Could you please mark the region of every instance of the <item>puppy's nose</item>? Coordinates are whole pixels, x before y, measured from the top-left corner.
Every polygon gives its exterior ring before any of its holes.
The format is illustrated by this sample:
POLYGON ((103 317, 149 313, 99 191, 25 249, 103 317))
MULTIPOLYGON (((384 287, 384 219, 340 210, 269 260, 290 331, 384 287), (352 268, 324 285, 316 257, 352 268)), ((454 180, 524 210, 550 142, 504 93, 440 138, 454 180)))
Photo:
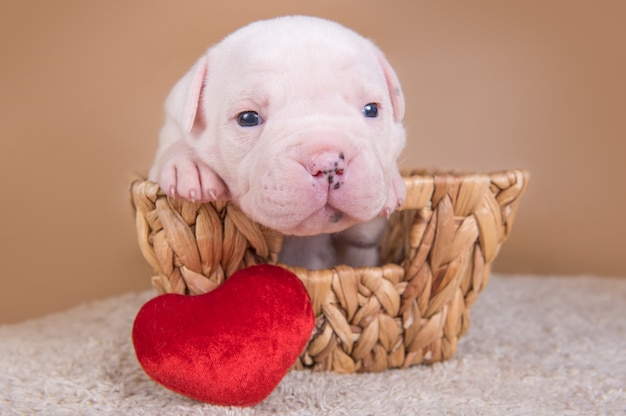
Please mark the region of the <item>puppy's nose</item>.
POLYGON ((343 175, 346 168, 346 163, 344 154, 341 152, 323 152, 311 158, 310 162, 306 166, 307 169, 312 176, 316 178, 328 180, 329 183, 333 183, 338 179, 335 177, 343 175))

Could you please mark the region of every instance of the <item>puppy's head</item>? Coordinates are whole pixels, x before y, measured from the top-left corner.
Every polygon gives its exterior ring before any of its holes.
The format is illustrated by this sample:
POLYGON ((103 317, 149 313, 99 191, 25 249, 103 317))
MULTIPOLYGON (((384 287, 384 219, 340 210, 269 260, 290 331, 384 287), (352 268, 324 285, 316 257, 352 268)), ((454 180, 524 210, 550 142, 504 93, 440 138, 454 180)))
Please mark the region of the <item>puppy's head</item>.
POLYGON ((405 143, 405 133, 401 122, 404 114, 404 101, 397 77, 382 53, 373 43, 339 24, 318 18, 291 16, 253 23, 233 33, 207 52, 175 87, 168 101, 170 116, 178 119, 199 159, 215 170, 228 187, 233 200, 255 221, 288 234, 307 235, 340 231, 352 225, 391 213, 405 198, 405 188, 395 163, 405 143))

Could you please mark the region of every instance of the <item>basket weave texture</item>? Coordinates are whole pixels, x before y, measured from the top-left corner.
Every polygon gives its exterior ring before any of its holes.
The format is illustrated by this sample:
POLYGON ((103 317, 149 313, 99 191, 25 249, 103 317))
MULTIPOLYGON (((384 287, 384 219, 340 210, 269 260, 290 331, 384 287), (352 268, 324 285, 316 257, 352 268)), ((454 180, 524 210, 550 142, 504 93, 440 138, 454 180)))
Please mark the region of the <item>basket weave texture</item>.
MULTIPOLYGON (((295 365, 296 369, 326 370, 344 373, 379 371, 448 359, 456 353, 459 339, 468 330, 470 308, 488 281, 490 266, 510 232, 519 202, 528 182, 528 174, 521 169, 484 174, 467 174, 419 171, 404 171, 407 194, 406 203, 390 217, 381 246, 381 267, 355 268, 341 265, 325 270, 310 270, 287 266, 302 280, 310 295, 316 317, 316 326, 309 343, 295 365)), ((201 294, 213 290, 238 269, 259 263, 276 263, 283 239, 281 234, 251 221, 234 205, 226 202, 196 203, 167 197, 155 183, 138 178, 130 186, 140 249, 155 272, 151 283, 161 293, 201 294)))

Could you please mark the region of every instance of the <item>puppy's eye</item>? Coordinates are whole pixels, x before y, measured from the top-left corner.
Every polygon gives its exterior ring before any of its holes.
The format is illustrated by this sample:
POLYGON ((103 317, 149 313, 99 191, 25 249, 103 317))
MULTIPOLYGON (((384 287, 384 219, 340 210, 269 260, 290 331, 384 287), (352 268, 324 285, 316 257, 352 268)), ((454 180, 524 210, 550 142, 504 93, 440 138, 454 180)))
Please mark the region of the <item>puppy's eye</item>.
POLYGON ((239 113, 237 117, 237 121, 240 126, 245 127, 251 127, 256 126, 262 123, 262 119, 258 113, 254 111, 244 111, 239 113))
POLYGON ((362 112, 365 117, 374 118, 378 116, 378 105, 375 103, 370 103, 368 104, 367 104, 363 107, 362 112))

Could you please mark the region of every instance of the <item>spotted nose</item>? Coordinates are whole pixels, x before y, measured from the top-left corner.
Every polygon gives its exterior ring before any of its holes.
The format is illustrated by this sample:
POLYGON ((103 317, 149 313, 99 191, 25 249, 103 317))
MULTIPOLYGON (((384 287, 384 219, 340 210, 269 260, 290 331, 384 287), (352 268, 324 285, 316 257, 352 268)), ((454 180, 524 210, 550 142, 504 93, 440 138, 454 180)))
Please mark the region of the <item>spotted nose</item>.
POLYGON ((313 157, 306 167, 310 174, 318 181, 327 181, 331 188, 332 189, 338 189, 342 183, 341 178, 344 174, 347 166, 343 152, 323 152, 313 157))

